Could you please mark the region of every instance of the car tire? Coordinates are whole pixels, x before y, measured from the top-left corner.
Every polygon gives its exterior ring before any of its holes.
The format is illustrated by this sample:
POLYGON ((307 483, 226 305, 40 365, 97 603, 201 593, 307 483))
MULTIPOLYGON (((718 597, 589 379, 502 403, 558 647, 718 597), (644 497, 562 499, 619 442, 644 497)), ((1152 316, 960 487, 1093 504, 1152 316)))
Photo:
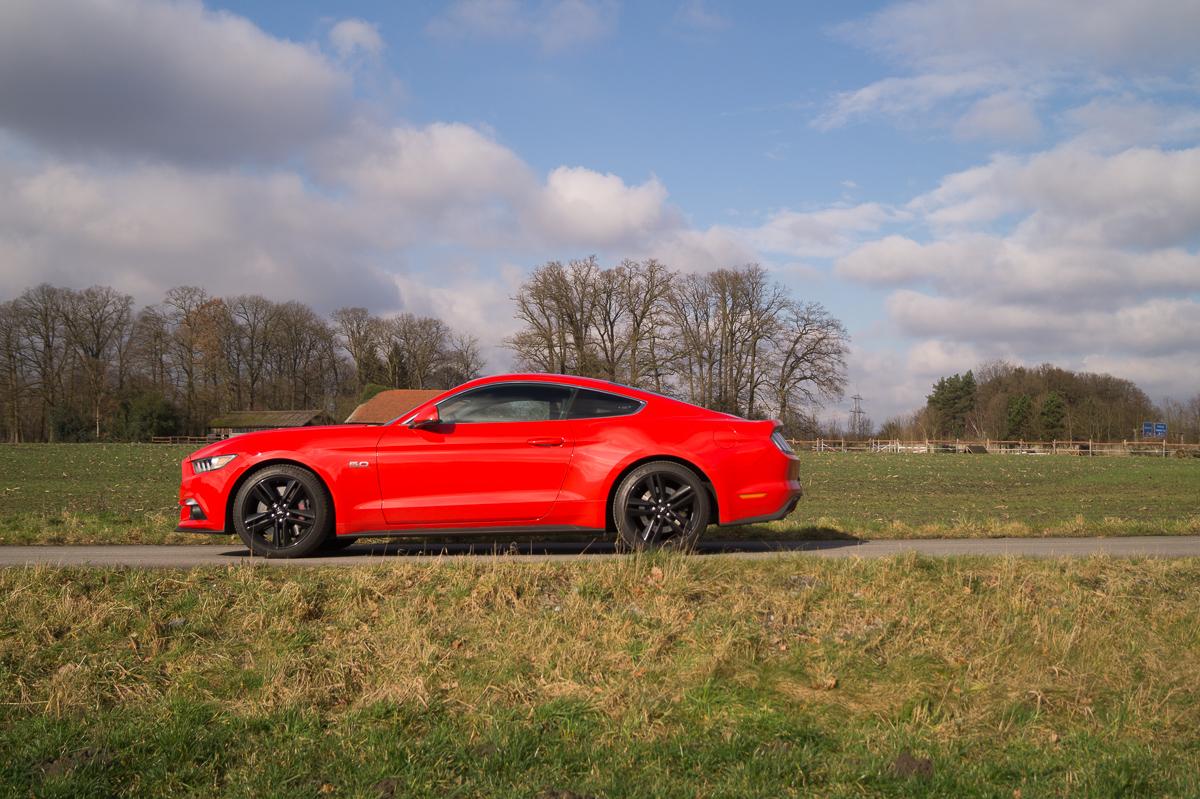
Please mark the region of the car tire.
POLYGON ((332 501, 323 483, 311 472, 303 468, 283 464, 263 467, 251 473, 239 488, 233 499, 232 516, 234 529, 253 555, 268 558, 297 558, 312 554, 321 548, 332 535, 332 501))
POLYGON ((637 551, 664 549, 691 550, 708 524, 712 512, 708 491, 701 479, 692 469, 673 461, 655 461, 636 467, 621 480, 614 493, 612 510, 620 547, 637 551))
POLYGON ((357 542, 357 538, 346 536, 329 535, 321 545, 320 550, 327 552, 337 552, 343 550, 357 542))

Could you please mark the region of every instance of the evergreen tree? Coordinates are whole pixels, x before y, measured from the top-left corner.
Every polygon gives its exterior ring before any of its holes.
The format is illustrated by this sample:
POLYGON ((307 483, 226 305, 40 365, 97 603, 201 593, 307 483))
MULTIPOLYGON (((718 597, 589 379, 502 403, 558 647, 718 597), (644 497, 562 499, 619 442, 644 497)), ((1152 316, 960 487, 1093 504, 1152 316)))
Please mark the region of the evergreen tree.
POLYGON ((940 378, 927 399, 936 433, 962 438, 966 430, 967 416, 975 410, 977 386, 973 373, 969 371, 964 374, 940 378))
POLYGON ((1010 398, 1008 404, 1006 438, 1010 440, 1024 439, 1030 437, 1030 430, 1033 414, 1033 404, 1031 398, 1026 394, 1019 394, 1010 398))
POLYGON ((1066 431, 1065 426, 1067 406, 1063 398, 1057 391, 1051 391, 1042 401, 1039 420, 1042 438, 1056 440, 1064 437, 1066 431))

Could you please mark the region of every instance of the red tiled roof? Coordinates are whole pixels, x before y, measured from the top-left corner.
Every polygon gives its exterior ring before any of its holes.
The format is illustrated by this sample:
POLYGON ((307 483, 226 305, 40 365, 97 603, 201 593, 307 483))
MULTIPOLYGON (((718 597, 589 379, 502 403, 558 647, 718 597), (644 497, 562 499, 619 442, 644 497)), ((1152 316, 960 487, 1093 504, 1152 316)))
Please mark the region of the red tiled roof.
POLYGON ((394 389, 383 391, 356 407, 346 421, 353 422, 384 423, 397 418, 414 409, 428 400, 442 393, 442 390, 424 390, 394 389))

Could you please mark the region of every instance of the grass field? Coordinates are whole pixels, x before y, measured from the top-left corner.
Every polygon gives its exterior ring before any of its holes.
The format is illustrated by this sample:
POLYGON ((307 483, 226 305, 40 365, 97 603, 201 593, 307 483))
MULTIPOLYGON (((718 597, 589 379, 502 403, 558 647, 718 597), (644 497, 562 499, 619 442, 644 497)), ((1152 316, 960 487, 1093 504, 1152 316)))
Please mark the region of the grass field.
POLYGON ((400 564, 357 570, 236 567, 193 571, 7 569, 0 579, 0 795, 48 796, 676 797, 717 796, 1194 796, 1200 793, 1200 564, 1194 560, 1122 562, 902 558, 867 562, 829 562, 794 556, 753 562, 663 556, 580 563, 528 564, 489 558, 468 563, 400 564))
MULTIPOLYGON (((818 454, 801 452, 806 497, 789 520, 742 530, 710 531, 710 535, 788 538, 858 536, 870 538, 1177 534, 1200 533, 1200 461, 1150 458, 1081 458, 1065 456, 818 454)), ((180 461, 191 448, 159 445, 39 445, 0 445, 0 543, 206 543, 211 537, 174 533, 180 461)))

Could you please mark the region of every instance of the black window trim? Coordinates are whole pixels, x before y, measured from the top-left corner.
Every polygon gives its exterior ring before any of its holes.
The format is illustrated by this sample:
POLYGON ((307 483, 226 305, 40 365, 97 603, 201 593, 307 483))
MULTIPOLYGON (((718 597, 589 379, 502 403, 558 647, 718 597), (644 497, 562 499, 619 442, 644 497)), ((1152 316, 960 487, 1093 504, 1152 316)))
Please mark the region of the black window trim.
MULTIPOLYGON (((571 394, 567 404, 568 412, 572 409, 579 390, 583 389, 628 401, 637 402, 637 408, 628 413, 594 417, 535 420, 509 420, 485 422, 456 421, 452 424, 502 424, 538 422, 561 422, 623 418, 635 415, 643 410, 648 401, 610 391, 586 386, 579 386, 549 381, 525 380, 516 380, 512 381, 499 381, 472 387, 451 395, 437 402, 434 407, 440 409, 443 404, 473 392, 501 386, 552 386, 570 390, 571 394)), ((405 424, 415 415, 415 413, 404 419, 405 424)))

